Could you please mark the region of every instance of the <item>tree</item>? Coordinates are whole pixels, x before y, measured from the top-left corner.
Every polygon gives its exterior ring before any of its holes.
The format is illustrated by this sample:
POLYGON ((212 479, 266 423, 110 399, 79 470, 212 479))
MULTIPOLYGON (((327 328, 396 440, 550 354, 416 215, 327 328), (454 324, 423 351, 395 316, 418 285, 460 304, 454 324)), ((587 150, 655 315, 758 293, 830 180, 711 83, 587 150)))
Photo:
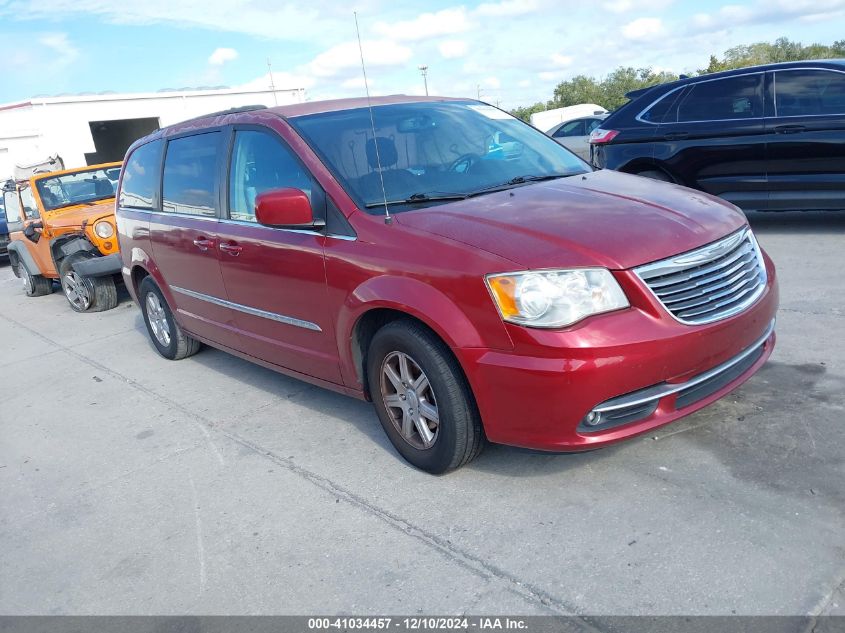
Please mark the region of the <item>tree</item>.
MULTIPOLYGON (((511 114, 528 122, 531 114, 545 110, 584 103, 594 103, 612 111, 627 102, 626 93, 653 85, 678 79, 677 75, 666 71, 655 72, 650 68, 619 67, 603 79, 583 75, 579 75, 558 84, 554 91, 552 99, 545 103, 539 102, 533 105, 514 109, 511 114)), ((710 54, 708 67, 699 70, 698 75, 768 63, 812 59, 845 58, 845 40, 834 41, 830 46, 815 43, 805 46, 799 42, 793 42, 783 36, 772 43, 764 42, 736 46, 726 50, 721 58, 710 54)))
POLYGON ((806 46, 798 42, 794 42, 782 36, 773 43, 761 42, 733 47, 724 52, 722 59, 718 59, 714 54, 710 56, 709 64, 707 68, 699 70, 699 74, 704 74, 757 65, 780 62, 814 59, 840 58, 845 57, 845 40, 836 41, 829 46, 816 43, 806 46))

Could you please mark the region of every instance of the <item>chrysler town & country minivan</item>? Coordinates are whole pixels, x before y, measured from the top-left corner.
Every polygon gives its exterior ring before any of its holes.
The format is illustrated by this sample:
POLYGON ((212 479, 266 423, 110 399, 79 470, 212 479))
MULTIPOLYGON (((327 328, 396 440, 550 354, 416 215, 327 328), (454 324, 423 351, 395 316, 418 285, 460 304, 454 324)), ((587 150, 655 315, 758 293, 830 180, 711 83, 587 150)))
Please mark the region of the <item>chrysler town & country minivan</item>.
POLYGON ((752 376, 772 353, 777 295, 774 265, 760 248, 742 213, 729 203, 700 192, 612 171, 596 171, 555 141, 499 109, 473 100, 395 96, 306 103, 275 108, 243 108, 180 123, 141 139, 128 150, 118 194, 117 221, 125 284, 140 305, 153 345, 168 359, 184 359, 205 343, 289 375, 372 402, 391 442, 411 464, 439 474, 469 462, 488 441, 552 451, 578 451, 609 445, 676 420, 720 398, 752 376))

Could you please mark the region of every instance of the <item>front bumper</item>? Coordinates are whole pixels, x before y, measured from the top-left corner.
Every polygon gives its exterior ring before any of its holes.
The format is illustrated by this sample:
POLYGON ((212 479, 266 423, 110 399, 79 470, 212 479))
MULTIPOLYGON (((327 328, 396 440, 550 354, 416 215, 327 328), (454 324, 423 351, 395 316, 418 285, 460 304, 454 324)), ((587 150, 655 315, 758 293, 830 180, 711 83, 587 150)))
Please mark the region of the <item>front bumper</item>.
POLYGON ((456 350, 475 394, 487 437, 494 442, 551 451, 579 451, 609 445, 677 420, 721 398, 751 377, 769 358, 775 343, 773 327, 778 301, 776 274, 770 260, 765 256, 768 280, 764 293, 752 306, 736 316, 705 325, 691 326, 674 321, 662 307, 644 293, 637 294, 635 279, 619 279, 632 299, 631 309, 592 317, 566 331, 533 330, 514 326, 508 328, 516 348, 511 352, 483 349, 462 349, 456 350), (584 422, 590 413, 604 408, 605 420, 591 427, 584 422))
POLYGON ((74 270, 81 275, 85 277, 97 277, 117 274, 121 272, 122 266, 122 260, 119 253, 77 261, 73 265, 74 270))

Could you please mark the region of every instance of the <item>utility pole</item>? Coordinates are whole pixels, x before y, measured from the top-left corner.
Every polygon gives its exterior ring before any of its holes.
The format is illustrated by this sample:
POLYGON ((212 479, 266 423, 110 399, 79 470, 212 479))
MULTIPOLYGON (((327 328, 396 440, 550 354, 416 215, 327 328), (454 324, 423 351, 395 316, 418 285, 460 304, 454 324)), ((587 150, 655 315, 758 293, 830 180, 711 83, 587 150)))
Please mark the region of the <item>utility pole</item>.
POLYGON ((268 56, 267 60, 267 64, 270 81, 270 86, 273 92, 274 102, 275 106, 278 106, 277 96, 275 87, 270 58, 268 56))
POLYGON ((429 94, 427 84, 427 77, 428 65, 419 65, 418 68, 424 80, 425 90, 425 95, 428 96, 429 94))
POLYGON ((481 98, 481 88, 480 84, 477 84, 477 100, 480 100, 481 98))

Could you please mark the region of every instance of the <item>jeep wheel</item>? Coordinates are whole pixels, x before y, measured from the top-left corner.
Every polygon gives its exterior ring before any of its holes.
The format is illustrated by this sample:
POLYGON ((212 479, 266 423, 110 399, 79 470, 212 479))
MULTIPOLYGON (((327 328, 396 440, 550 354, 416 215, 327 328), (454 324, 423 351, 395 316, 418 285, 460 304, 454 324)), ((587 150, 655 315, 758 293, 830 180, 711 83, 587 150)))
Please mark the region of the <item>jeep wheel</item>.
POLYGON ((24 263, 20 263, 19 266, 20 275, 26 295, 31 297, 44 296, 52 293, 52 280, 39 275, 32 274, 24 263))
POLYGON ((414 466, 434 474, 440 474, 462 466, 476 457, 483 448, 484 436, 478 411, 469 386, 457 362, 446 345, 430 331, 414 321, 400 320, 387 324, 374 335, 367 354, 367 370, 369 390, 381 423, 390 440, 401 455, 414 466))
POLYGON ((92 258, 90 255, 79 253, 66 258, 60 265, 61 285, 67 299, 72 309, 78 312, 95 312, 109 310, 117 306, 117 292, 114 280, 111 276, 95 277, 85 277, 76 272, 73 267, 74 263, 92 258))
POLYGON ((200 342, 187 335, 176 322, 170 309, 160 289, 150 277, 145 277, 139 286, 138 297, 145 322, 152 341, 157 350, 162 356, 171 360, 180 360, 196 353, 200 348, 200 342))

